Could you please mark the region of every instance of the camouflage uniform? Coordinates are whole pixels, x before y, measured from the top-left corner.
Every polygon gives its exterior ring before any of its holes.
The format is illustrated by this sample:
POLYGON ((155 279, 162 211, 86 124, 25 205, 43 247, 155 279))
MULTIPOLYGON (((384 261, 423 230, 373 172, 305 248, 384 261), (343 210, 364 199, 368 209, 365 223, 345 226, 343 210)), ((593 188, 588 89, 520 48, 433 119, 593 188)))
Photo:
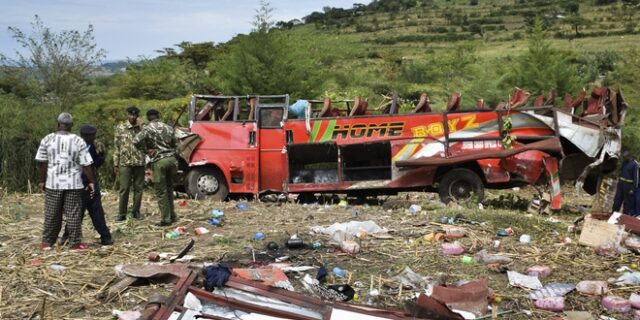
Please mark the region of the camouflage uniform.
POLYGON ((168 224, 175 222, 177 218, 174 210, 173 199, 173 184, 176 178, 178 166, 177 160, 175 156, 177 141, 174 135, 174 131, 172 127, 158 120, 152 120, 149 124, 144 127, 142 131, 135 136, 133 142, 136 147, 142 150, 154 150, 150 153, 153 172, 153 179, 154 187, 157 198, 162 220, 161 223, 168 224))
POLYGON ((134 146, 133 142, 134 136, 142 130, 142 124, 139 122, 132 126, 129 121, 125 121, 116 127, 114 142, 114 156, 113 154, 114 166, 119 168, 118 177, 120 183, 119 194, 118 220, 123 220, 127 217, 127 212, 129 193, 130 189, 133 188, 133 205, 129 215, 140 219, 140 210, 143 190, 144 186, 145 156, 143 152, 134 146))

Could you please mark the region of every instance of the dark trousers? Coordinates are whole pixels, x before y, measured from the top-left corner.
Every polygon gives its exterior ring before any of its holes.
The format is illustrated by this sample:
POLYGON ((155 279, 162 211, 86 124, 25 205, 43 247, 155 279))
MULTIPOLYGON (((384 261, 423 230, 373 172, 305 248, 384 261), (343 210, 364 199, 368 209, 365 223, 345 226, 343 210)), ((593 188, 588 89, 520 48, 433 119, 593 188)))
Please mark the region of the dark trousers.
MULTIPOLYGON (((80 219, 80 224, 82 224, 85 210, 89 213, 94 229, 100 234, 101 242, 111 240, 111 233, 106 223, 104 210, 101 201, 101 197, 99 184, 96 182, 94 196, 92 199, 88 191, 83 191, 82 196, 83 210, 80 219)), ((63 235, 63 241, 67 239, 68 235, 68 230, 65 226, 65 231, 63 235)))
POLYGON ((158 205, 161 215, 161 221, 167 223, 171 223, 176 220, 176 215, 174 210, 173 197, 173 184, 176 178, 178 164, 175 157, 171 156, 158 160, 153 163, 153 175, 154 187, 158 203, 158 205))
POLYGON ((125 218, 127 215, 128 202, 130 189, 133 189, 133 198, 132 196, 133 204, 130 212, 130 216, 137 217, 140 215, 140 210, 144 185, 144 178, 145 170, 144 166, 121 166, 119 169, 119 181, 120 185, 119 190, 119 196, 118 217, 125 218))
POLYGON ((44 214, 44 225, 42 242, 52 246, 56 241, 62 225, 63 211, 66 219, 65 231, 68 231, 69 243, 72 245, 79 243, 82 237, 82 214, 83 210, 82 197, 83 189, 71 190, 61 190, 45 189, 44 214))
POLYGON ((623 182, 625 181, 618 181, 618 183, 613 206, 613 211, 619 212, 622 206, 622 213, 631 215, 635 215, 636 208, 636 197, 635 193, 636 191, 633 183, 623 182))

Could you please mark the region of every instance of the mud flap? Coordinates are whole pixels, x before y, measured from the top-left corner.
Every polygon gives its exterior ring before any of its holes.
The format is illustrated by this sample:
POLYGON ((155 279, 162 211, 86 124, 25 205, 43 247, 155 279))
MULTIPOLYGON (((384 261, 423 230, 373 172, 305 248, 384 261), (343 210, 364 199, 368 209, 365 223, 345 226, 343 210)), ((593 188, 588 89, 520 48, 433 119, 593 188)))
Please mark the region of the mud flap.
POLYGON ((561 207, 561 200, 562 202, 558 165, 558 159, 551 157, 543 158, 543 162, 547 176, 549 177, 549 181, 551 189, 551 196, 550 209, 555 210, 559 210, 561 207))

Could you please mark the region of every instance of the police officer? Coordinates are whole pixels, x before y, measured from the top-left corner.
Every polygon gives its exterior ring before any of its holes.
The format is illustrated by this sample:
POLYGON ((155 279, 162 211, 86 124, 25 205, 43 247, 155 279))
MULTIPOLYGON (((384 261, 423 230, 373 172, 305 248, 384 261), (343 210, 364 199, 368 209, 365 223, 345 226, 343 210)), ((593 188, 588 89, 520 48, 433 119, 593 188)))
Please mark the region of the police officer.
POLYGON ((169 226, 178 220, 174 210, 173 199, 173 184, 176 178, 177 172, 177 162, 175 149, 177 144, 177 140, 174 135, 174 131, 172 127, 160 121, 160 114, 158 110, 154 109, 149 109, 146 114, 149 123, 134 137, 133 143, 138 149, 146 151, 147 155, 151 158, 151 162, 153 171, 153 182, 156 195, 161 216, 161 220, 158 226, 169 226))
POLYGON ((638 164, 633 157, 629 149, 622 152, 623 160, 616 193, 614 200, 613 211, 619 212, 622 206, 623 213, 631 215, 634 215, 636 210, 635 192, 638 185, 638 164))
POLYGON ((144 152, 136 148, 133 144, 133 139, 142 129, 142 123, 138 117, 140 111, 136 106, 131 106, 126 109, 128 115, 128 119, 117 126, 114 135, 114 152, 113 156, 114 168, 115 173, 118 177, 120 185, 119 192, 119 200, 117 221, 124 221, 127 217, 128 202, 130 189, 133 189, 133 204, 129 215, 137 219, 143 219, 140 210, 144 183, 145 159, 144 152))

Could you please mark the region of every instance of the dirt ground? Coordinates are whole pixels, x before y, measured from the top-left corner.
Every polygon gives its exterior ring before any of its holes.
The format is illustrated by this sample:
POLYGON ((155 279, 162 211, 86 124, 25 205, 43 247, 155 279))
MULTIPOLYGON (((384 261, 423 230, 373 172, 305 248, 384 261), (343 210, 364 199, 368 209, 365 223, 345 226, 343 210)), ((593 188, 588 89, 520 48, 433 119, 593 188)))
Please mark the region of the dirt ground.
MULTIPOLYGON (((227 261, 239 266, 253 263, 251 248, 256 250, 258 260, 264 258, 265 244, 273 240, 282 246, 290 234, 298 233, 306 243, 323 242, 321 249, 293 250, 279 254, 289 254, 293 265, 326 265, 329 270, 337 266, 351 273, 350 283, 356 285, 361 297, 366 297, 371 278, 389 280, 406 266, 422 276, 428 276, 446 283, 486 278, 499 301, 496 305, 500 311, 514 311, 501 317, 505 319, 552 319, 558 314, 535 309, 527 297, 528 290, 508 286, 507 275, 478 264, 463 264, 460 257, 444 256, 440 251, 440 244, 426 241, 423 236, 443 228, 440 218, 461 215, 480 224, 456 223, 467 229, 467 237, 460 240, 469 256, 484 248, 492 250, 494 240, 502 241, 498 253, 515 259, 508 269, 526 273, 527 268, 534 265, 546 265, 555 269, 550 276, 542 280, 543 284, 557 282, 574 284, 581 280, 606 280, 620 276, 616 269, 625 266, 637 269, 640 259, 632 253, 609 257, 597 256, 592 248, 578 245, 578 235, 567 231, 567 227, 583 215, 575 210, 564 210, 551 216, 528 214, 525 210, 508 208, 526 205, 533 195, 532 190, 488 192, 489 204, 483 208, 442 206, 435 195, 423 193, 404 193, 397 196, 372 199, 366 204, 351 203, 347 206, 243 201, 215 202, 186 200, 182 207, 176 200, 176 209, 180 219, 176 226, 185 226, 190 233, 174 239, 163 239, 163 234, 170 230, 154 226, 159 220, 157 206, 150 190, 146 190, 143 205, 144 220, 115 223, 117 195, 109 190, 103 196, 108 223, 114 235, 115 246, 101 249, 89 218, 85 218, 83 236, 93 249, 84 253, 72 253, 64 247, 45 252, 39 250, 43 220, 43 195, 36 194, 0 194, 0 319, 112 319, 112 310, 130 310, 145 302, 151 293, 169 293, 172 284, 132 287, 119 297, 107 304, 94 299, 115 276, 114 265, 148 263, 147 255, 152 251, 176 253, 193 237, 196 241, 190 264, 200 265, 204 262, 227 261), (391 238, 385 240, 368 237, 360 240, 361 252, 355 255, 342 253, 327 245, 328 237, 311 234, 310 227, 318 225, 327 226, 336 222, 346 222, 371 220, 390 230, 391 238), (208 224, 212 209, 224 210, 224 225, 216 227, 208 224), (515 231, 514 236, 496 237, 496 230, 509 227, 515 231), (207 227, 211 233, 198 236, 193 234, 194 227, 207 227), (529 244, 519 243, 519 236, 528 233, 533 241, 529 244), (407 210, 411 204, 422 205, 422 211, 412 214, 407 210), (267 237, 262 241, 253 241, 255 232, 263 232, 267 237), (64 271, 55 271, 50 266, 57 263, 64 266, 64 271), (567 236, 573 240, 568 244, 561 243, 560 238, 567 236), (236 207, 240 202, 248 207, 243 211, 236 207)), ((566 310, 587 310, 593 315, 606 315, 622 320, 631 316, 603 311, 598 298, 581 296, 574 291, 566 296, 566 310)), ((401 297, 396 288, 384 288, 377 307, 400 307, 417 293, 403 289, 401 297)), ((590 205, 592 197, 571 195, 571 187, 566 187, 565 203, 575 208, 590 205)), ((640 292, 640 286, 630 287, 612 287, 611 293, 627 298, 631 292, 640 292)))

